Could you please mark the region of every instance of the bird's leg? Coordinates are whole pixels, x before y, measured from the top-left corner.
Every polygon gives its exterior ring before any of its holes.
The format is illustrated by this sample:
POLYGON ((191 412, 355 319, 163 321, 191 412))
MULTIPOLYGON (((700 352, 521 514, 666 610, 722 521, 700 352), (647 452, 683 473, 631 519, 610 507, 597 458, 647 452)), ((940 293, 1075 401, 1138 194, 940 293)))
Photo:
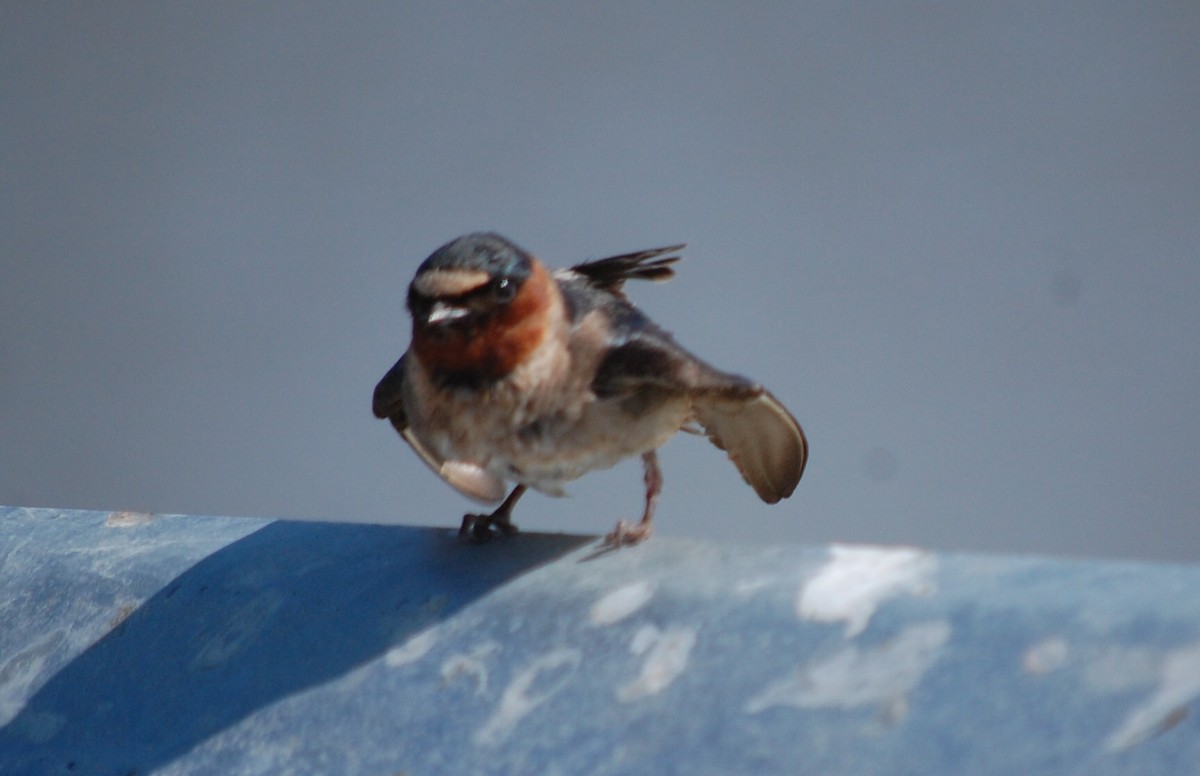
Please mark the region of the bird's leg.
POLYGON ((605 544, 612 547, 635 544, 647 539, 652 534, 652 520, 656 504, 662 488, 663 478, 657 462, 656 451, 652 450, 643 454, 645 493, 645 507, 641 520, 637 525, 631 526, 625 521, 618 521, 616 528, 605 537, 605 544))
POLYGON ((511 522, 511 514, 515 505, 527 488, 522 484, 517 484, 498 508, 489 515, 473 514, 465 514, 459 533, 460 538, 476 541, 484 541, 492 539, 494 527, 498 533, 505 535, 515 535, 518 531, 518 527, 511 522))

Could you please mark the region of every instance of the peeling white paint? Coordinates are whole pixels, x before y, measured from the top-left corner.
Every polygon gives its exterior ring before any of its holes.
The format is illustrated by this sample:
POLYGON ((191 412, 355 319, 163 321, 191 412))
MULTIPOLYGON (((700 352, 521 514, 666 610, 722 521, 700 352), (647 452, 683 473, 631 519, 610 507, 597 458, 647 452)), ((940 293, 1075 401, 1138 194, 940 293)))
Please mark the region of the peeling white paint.
POLYGON ((281 592, 268 590, 260 593, 232 611, 227 618, 200 647, 188 665, 192 671, 212 669, 225 662, 255 642, 266 628, 273 624, 273 619, 285 601, 281 592))
POLYGON ((1108 752, 1124 751, 1153 737, 1172 727, 1186 716, 1188 705, 1200 695, 1200 641, 1198 643, 1166 653, 1161 665, 1158 688, 1149 698, 1129 713, 1123 722, 1106 738, 1105 747, 1108 752))
POLYGON ((514 678, 505 690, 495 713, 476 734, 474 739, 477 744, 492 745, 500 742, 507 738, 522 719, 564 687, 576 671, 583 657, 579 650, 563 648, 553 651, 539 658, 514 678), (547 677, 542 688, 535 692, 530 691, 544 673, 547 677))
POLYGON ((1029 647, 1022 656, 1022 667, 1025 672, 1036 675, 1043 675, 1057 670, 1066 664, 1070 650, 1067 642, 1059 636, 1054 636, 1045 639, 1029 647))
POLYGON ((647 603, 654 594, 654 584, 644 580, 625 585, 610 592, 596 601, 590 611, 590 620, 592 624, 600 626, 611 625, 631 615, 647 603))
POLYGON ((630 646, 631 652, 636 655, 646 654, 639 677, 617 689, 616 696, 620 702, 629 702, 660 692, 674 682, 686 669, 691 651, 695 644, 697 632, 695 628, 676 626, 663 631, 651 625, 646 625, 635 634, 630 646))
POLYGON ((384 662, 388 667, 396 667, 416 662, 422 658, 430 651, 437 641, 437 627, 431 627, 411 637, 401 644, 389 650, 385 655, 384 662))
POLYGON ((799 618, 824 622, 844 621, 846 625, 845 638, 857 636, 865 629, 876 609, 882 602, 900 595, 929 595, 934 589, 932 578, 938 563, 933 553, 913 548, 831 545, 829 561, 801 586, 796 599, 796 610, 799 618))
POLYGON ((26 702, 38 685, 46 679, 43 675, 47 663, 53 654, 67 639, 64 631, 59 630, 51 633, 37 642, 21 650, 11 657, 0 663, 0 726, 7 725, 23 709, 26 702))
POLYGON ((909 626, 893 640, 864 652, 851 643, 830 657, 801 667, 794 673, 768 686, 746 704, 745 712, 754 714, 775 706, 790 706, 803 709, 822 708, 848 709, 875 704, 894 715, 902 715, 907 710, 905 695, 918 685, 923 676, 938 659, 951 634, 951 626, 943 620, 909 626))
POLYGON ((128 511, 112 512, 106 519, 105 524, 108 527, 116 527, 120 528, 133 527, 146 524, 152 522, 155 517, 155 513, 148 513, 128 511))
POLYGON ((468 677, 475 680, 477 695, 486 693, 488 685, 488 671, 484 661, 491 655, 500 649, 500 645, 494 641, 487 641, 478 645, 468 653, 458 653, 447 658, 441 666, 440 673, 444 682, 448 684, 461 677, 468 677))
POLYGON ((471 655, 458 653, 450 656, 442 664, 440 668, 440 676, 445 684, 450 684, 462 677, 469 677, 475 679, 477 692, 481 693, 486 690, 488 672, 482 661, 471 655))

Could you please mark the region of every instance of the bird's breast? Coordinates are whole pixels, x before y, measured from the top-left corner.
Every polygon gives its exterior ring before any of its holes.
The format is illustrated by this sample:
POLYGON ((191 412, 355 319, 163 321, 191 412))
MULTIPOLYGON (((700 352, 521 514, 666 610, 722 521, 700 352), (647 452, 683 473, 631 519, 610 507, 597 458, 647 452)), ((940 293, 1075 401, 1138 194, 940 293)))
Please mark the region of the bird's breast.
POLYGON ((414 410, 410 415, 414 432, 444 459, 472 462, 507 480, 515 480, 550 493, 561 493, 561 484, 595 469, 608 468, 626 457, 659 447, 689 419, 691 402, 685 395, 655 392, 620 398, 598 398, 590 388, 595 369, 583 363, 561 339, 548 339, 507 376, 481 389, 454 389, 436 385, 418 366, 412 379, 414 410))

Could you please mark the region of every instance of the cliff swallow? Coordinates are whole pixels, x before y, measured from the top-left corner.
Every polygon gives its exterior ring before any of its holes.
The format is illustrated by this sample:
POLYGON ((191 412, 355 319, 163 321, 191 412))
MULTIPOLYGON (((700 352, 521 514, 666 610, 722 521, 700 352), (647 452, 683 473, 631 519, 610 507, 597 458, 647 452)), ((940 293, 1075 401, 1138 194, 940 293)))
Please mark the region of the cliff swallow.
POLYGON ((489 515, 465 515, 460 535, 480 539, 517 531, 510 518, 516 502, 530 487, 551 495, 562 495, 564 483, 637 454, 644 462, 645 507, 639 524, 620 522, 606 540, 612 546, 635 543, 649 536, 662 481, 655 451, 680 429, 705 434, 714 445, 726 451, 744 479, 767 504, 790 496, 804 471, 808 447, 799 423, 763 386, 744 377, 720 371, 684 349, 629 301, 621 289, 628 279, 664 280, 673 276, 681 244, 581 263, 565 270, 551 270, 526 251, 495 233, 476 233, 460 237, 439 248, 420 265, 408 289, 407 306, 413 320, 410 348, 376 385, 372 412, 390 423, 428 466, 464 495, 483 503, 502 503, 489 515), (516 483, 506 496, 506 480, 516 483))

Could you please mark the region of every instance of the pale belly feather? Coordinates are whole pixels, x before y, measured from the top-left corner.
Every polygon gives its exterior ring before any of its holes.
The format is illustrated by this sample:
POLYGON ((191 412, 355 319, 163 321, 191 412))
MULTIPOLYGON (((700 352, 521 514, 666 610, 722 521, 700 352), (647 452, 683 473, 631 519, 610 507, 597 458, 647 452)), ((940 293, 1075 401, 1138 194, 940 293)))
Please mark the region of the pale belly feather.
POLYGON ((566 364, 549 359, 540 363, 535 362, 481 393, 468 391, 439 392, 438 400, 431 402, 432 386, 418 376, 409 399, 423 406, 410 413, 414 432, 444 460, 473 463, 505 480, 516 481, 552 495, 561 495, 563 484, 593 470, 611 467, 622 459, 658 448, 691 419, 691 401, 686 395, 661 392, 634 397, 599 399, 566 364), (537 388, 530 391, 530 383, 536 379, 537 388))

